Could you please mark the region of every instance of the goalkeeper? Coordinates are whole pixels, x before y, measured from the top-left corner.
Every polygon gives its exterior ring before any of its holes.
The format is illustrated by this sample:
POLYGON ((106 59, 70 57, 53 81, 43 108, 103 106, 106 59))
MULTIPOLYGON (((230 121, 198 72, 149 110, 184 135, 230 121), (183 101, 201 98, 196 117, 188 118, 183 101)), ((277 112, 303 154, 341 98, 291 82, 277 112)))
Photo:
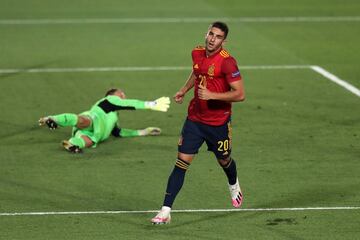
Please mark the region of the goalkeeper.
POLYGON ((160 134, 161 130, 160 128, 153 127, 137 130, 121 128, 117 125, 118 119, 118 110, 128 110, 147 109, 165 112, 169 109, 170 99, 167 97, 162 97, 154 101, 144 101, 133 99, 126 99, 125 93, 119 89, 111 89, 106 92, 105 97, 97 101, 91 108, 91 109, 80 114, 67 113, 39 118, 39 125, 42 126, 47 125, 51 130, 55 129, 59 126, 63 127, 68 126, 72 126, 72 137, 68 140, 64 140, 62 143, 63 147, 70 152, 75 153, 81 153, 83 148, 90 147, 95 147, 100 142, 104 141, 109 138, 110 134, 116 137, 122 137, 143 136, 150 135, 155 136, 160 134))

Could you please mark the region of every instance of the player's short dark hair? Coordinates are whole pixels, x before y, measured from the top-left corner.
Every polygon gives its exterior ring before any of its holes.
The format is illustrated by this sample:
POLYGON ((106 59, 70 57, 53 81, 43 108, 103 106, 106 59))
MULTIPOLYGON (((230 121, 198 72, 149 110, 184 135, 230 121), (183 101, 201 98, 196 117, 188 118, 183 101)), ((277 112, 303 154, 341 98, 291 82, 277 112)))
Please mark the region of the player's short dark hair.
POLYGON ((105 96, 112 95, 119 89, 113 88, 109 90, 108 90, 105 95, 105 96))
POLYGON ((226 23, 218 21, 214 22, 210 25, 211 29, 213 27, 218 28, 224 32, 224 38, 225 40, 229 32, 229 29, 226 23))

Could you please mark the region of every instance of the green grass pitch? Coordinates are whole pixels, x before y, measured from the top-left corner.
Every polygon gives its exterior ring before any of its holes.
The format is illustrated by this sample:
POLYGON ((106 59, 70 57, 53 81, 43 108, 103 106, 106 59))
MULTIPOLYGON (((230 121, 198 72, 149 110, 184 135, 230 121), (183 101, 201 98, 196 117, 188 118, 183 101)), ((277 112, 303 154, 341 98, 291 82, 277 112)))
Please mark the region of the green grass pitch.
MULTIPOLYGON (((216 1, 212 0, 190 1, 123 1, 14 1, 4 0, 0 4, 0 239, 254 239, 359 239, 360 213, 360 97, 307 67, 315 65, 360 89, 360 3, 355 0, 338 1, 238 0, 216 1), (175 163, 178 138, 192 93, 188 93, 184 105, 173 104, 167 113, 144 111, 120 111, 120 123, 125 128, 161 127, 164 133, 158 137, 118 139, 112 138, 93 149, 86 149, 84 154, 74 155, 65 152, 60 145, 61 140, 69 138, 70 129, 50 130, 36 126, 38 118, 46 115, 67 112, 77 113, 86 110, 111 87, 120 87, 125 90, 128 97, 149 100, 162 96, 173 96, 188 76, 190 70, 155 70, 160 66, 177 67, 191 67, 190 50, 203 42, 208 23, 219 18, 228 18, 230 33, 226 47, 237 60, 244 79, 247 97, 246 102, 233 104, 233 156, 237 161, 239 177, 245 197, 241 212, 173 212, 171 225, 151 226, 150 220, 154 213, 144 211, 160 209, 168 176, 175 163), (109 67, 151 67, 146 71, 98 71, 109 67), (85 212, 128 211, 120 213, 85 214, 85 212), (262 69, 258 66, 279 66, 275 68, 262 69), (265 208, 280 210, 260 211, 265 208), (44 213, 37 215, 29 215, 25 213, 44 213), (354 207, 340 210, 339 207, 354 207), (95 71, 84 71, 91 67, 95 71)), ((174 205, 174 210, 231 209, 225 175, 204 145, 187 173, 184 186, 174 205)))

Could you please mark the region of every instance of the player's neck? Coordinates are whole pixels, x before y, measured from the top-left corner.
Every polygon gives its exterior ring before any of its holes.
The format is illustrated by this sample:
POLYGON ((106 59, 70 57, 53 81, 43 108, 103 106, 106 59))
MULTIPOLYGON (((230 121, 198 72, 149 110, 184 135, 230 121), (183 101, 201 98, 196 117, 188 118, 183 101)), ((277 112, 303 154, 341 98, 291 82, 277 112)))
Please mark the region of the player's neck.
POLYGON ((206 52, 206 57, 208 58, 213 56, 222 50, 222 47, 219 47, 219 48, 213 51, 211 51, 211 52, 206 49, 205 54, 206 52))

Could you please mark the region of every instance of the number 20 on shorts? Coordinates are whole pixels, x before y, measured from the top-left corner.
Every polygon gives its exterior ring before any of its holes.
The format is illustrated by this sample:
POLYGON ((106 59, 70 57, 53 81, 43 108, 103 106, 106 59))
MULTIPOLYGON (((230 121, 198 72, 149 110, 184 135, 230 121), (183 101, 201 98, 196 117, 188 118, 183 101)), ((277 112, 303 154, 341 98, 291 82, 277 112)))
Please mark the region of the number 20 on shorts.
POLYGON ((229 140, 228 139, 223 141, 218 141, 218 151, 225 151, 229 150, 230 146, 229 144, 229 140))

